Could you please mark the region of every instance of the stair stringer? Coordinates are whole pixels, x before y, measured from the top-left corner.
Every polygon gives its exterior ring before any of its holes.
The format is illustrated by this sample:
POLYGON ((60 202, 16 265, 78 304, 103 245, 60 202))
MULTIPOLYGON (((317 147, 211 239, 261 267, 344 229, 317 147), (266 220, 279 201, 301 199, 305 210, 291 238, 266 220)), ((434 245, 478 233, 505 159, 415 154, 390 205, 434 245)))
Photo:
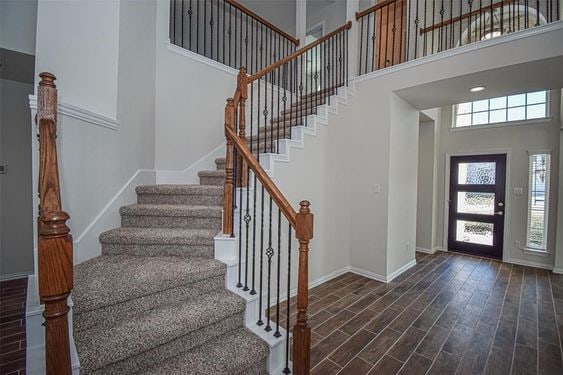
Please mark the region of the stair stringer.
POLYGON ((352 81, 349 87, 341 87, 337 89, 337 94, 330 97, 330 104, 324 104, 317 107, 317 114, 308 115, 306 120, 307 126, 300 125, 291 127, 291 139, 279 139, 279 153, 260 153, 259 160, 261 165, 270 177, 275 177, 275 164, 278 162, 289 163, 291 160, 291 148, 303 149, 305 146, 306 135, 312 136, 316 136, 319 126, 329 126, 330 115, 338 116, 339 112, 339 105, 346 105, 355 92, 355 87, 352 81))
MULTIPOLYGON (((273 374, 282 374, 285 366, 286 330, 280 327, 281 338, 274 338, 271 332, 265 332, 262 326, 256 324, 260 313, 258 306, 258 295, 251 295, 236 286, 238 278, 238 238, 220 234, 215 237, 215 259, 220 260, 227 265, 226 288, 245 299, 247 303, 245 315, 245 326, 270 345, 270 354, 268 360, 268 373, 273 374)), ((317 114, 307 115, 307 126, 295 126, 291 128, 291 139, 284 139, 279 141, 279 153, 263 153, 259 155, 259 162, 269 176, 273 178, 275 174, 275 164, 280 163, 291 163, 291 148, 304 149, 306 136, 316 136, 318 129, 322 126, 328 126, 330 121, 330 115, 338 116, 340 105, 346 105, 355 92, 355 85, 351 82, 351 87, 341 87, 337 90, 337 94, 330 97, 330 104, 324 104, 317 107, 317 114)), ((242 207, 239 200, 241 190, 244 198, 248 188, 237 188, 235 195, 238 207, 242 207)), ((238 223, 235 219, 234 233, 238 233, 238 223)), ((242 278, 244 276, 244 263, 241 263, 242 278)), ((249 186, 248 190, 253 192, 253 187, 249 186)), ((238 209, 235 209, 235 217, 237 217, 238 209)), ((263 293, 263 301, 268 300, 263 293)), ((247 205, 252 208, 252 201, 247 205)), ((291 362, 289 366, 291 370, 291 362)))

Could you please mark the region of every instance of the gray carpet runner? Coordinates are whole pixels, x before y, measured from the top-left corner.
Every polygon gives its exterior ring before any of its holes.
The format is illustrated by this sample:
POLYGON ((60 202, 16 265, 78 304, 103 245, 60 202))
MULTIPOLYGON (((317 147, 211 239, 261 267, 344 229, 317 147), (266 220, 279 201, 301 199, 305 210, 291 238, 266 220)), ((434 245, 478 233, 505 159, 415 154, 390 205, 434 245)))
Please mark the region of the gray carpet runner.
MULTIPOLYGON (((102 246, 102 255, 74 267, 73 314, 74 337, 81 365, 80 374, 160 374, 165 375, 201 374, 250 375, 267 373, 268 345, 244 327, 245 300, 225 289, 226 265, 214 259, 214 236, 221 231, 225 159, 216 159, 216 170, 199 171, 200 185, 154 185, 136 187, 137 203, 120 208, 121 227, 102 233, 99 238, 102 246)), ((258 133, 248 138, 249 145, 261 152, 277 152, 277 140, 291 138, 292 127, 304 124, 305 116, 316 113, 317 106, 325 103, 325 96, 305 95, 302 100, 283 111, 266 126, 258 128, 258 133)), ((325 93, 334 94, 334 89, 328 89, 325 93)))
POLYGON ((169 375, 192 374, 267 374, 268 345, 244 327, 245 300, 225 289, 226 265, 214 259, 213 238, 221 229, 224 174, 224 159, 217 159, 217 171, 200 171, 200 185, 157 185, 136 187, 137 203, 120 209, 122 227, 101 233, 102 255, 74 267, 73 318, 74 336, 81 366, 80 374, 165 374, 169 375))

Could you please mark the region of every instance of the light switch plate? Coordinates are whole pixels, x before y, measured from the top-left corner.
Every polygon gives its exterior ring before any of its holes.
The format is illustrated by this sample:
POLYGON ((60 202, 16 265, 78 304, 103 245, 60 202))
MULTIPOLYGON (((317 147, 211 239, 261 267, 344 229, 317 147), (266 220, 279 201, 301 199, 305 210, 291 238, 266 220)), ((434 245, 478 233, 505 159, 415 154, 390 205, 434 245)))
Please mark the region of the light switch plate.
POLYGON ((514 187, 513 190, 513 194, 516 195, 522 195, 524 194, 524 190, 523 187, 514 187))
POLYGON ((0 164, 0 174, 6 174, 7 172, 7 164, 0 164))

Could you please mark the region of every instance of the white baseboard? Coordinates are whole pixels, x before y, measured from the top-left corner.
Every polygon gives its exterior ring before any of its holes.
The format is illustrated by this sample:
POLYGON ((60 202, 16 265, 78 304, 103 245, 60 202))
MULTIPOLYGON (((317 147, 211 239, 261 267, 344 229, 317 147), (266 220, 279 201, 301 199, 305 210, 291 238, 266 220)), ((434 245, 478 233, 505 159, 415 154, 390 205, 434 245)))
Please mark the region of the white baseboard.
POLYGON ((521 259, 512 258, 506 257, 508 258, 503 258, 503 260, 502 261, 506 263, 510 263, 518 265, 533 267, 538 268, 550 270, 554 270, 552 271, 555 272, 555 270, 552 265, 547 265, 542 263, 530 261, 520 260, 521 259))
POLYGON ((414 259, 409 262, 387 276, 387 278, 386 282, 390 282, 391 281, 412 267, 416 265, 416 259, 414 259))
POLYGON ((348 267, 349 272, 350 272, 378 281, 386 283, 386 277, 382 275, 369 271, 355 267, 351 266, 348 267))
POLYGON ((429 249, 421 247, 416 247, 416 251, 418 252, 430 254, 434 254, 437 250, 438 249, 429 249))
POLYGON ((0 281, 5 281, 23 278, 27 278, 28 276, 32 274, 32 272, 21 272, 19 273, 14 273, 10 274, 0 275, 0 281))
POLYGON ((558 274, 563 274, 563 268, 560 268, 554 267, 552 270, 553 273, 558 274))
POLYGON ((154 184, 156 179, 154 170, 138 170, 113 197, 100 212, 90 223, 74 241, 74 264, 78 264, 101 254, 101 245, 98 240, 99 235, 104 231, 115 228, 120 227, 120 221, 119 208, 124 205, 130 204, 136 202, 136 196, 135 189, 137 185, 154 184))
POLYGON ((202 170, 216 170, 215 159, 218 158, 225 157, 225 144, 221 144, 206 155, 201 158, 185 169, 181 171, 171 170, 156 170, 156 184, 195 184, 199 183, 199 179, 198 172, 202 170))

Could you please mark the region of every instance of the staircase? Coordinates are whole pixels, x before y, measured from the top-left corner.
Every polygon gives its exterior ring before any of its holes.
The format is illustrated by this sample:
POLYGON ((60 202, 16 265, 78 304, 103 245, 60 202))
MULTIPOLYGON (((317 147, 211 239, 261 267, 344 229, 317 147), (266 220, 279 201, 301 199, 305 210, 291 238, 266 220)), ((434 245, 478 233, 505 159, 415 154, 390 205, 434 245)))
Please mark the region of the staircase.
MULTIPOLYGON (((99 238, 102 246, 102 255, 74 267, 73 315, 74 337, 80 360, 82 374, 130 373, 157 374, 266 374, 269 345, 245 327, 245 311, 248 301, 225 288, 227 266, 214 258, 214 237, 221 229, 224 181, 225 177, 225 158, 215 159, 216 170, 199 171, 200 185, 149 185, 136 187, 137 203, 120 208, 121 227, 102 233, 99 238)), ((326 103, 325 97, 318 99, 311 94, 304 97, 285 112, 249 139, 257 150, 257 139, 267 140, 266 152, 276 152, 270 145, 276 145, 278 140, 291 139, 291 129, 305 123, 306 116, 317 113, 317 107, 326 103)), ((326 93, 331 96, 335 90, 326 93)))
POLYGON ((74 336, 83 374, 138 373, 151 374, 264 374, 267 370, 268 345, 244 327, 246 300, 225 289, 226 265, 214 259, 213 238, 221 229, 221 213, 223 200, 224 162, 217 160, 217 171, 200 171, 200 185, 168 185, 140 186, 136 189, 138 203, 121 208, 122 227, 101 234, 102 255, 74 267, 74 336))

